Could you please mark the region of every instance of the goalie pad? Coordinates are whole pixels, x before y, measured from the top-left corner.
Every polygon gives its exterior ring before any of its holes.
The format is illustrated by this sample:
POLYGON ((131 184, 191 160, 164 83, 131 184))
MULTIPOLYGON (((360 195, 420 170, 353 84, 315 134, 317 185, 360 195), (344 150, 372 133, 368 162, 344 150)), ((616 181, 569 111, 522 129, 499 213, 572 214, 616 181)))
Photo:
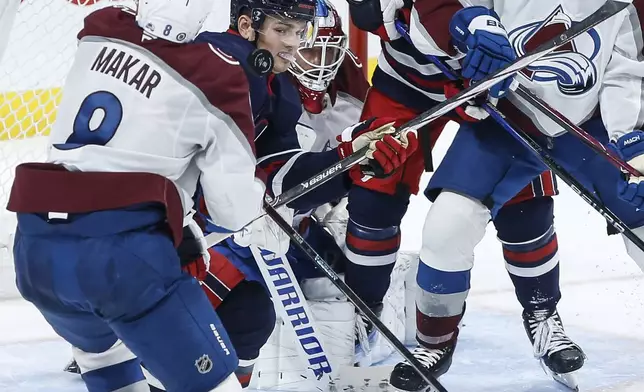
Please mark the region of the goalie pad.
MULTIPOLYGON (((354 361, 356 309, 327 277, 302 280, 301 285, 303 293, 307 300, 327 354, 337 370, 334 376, 334 387, 338 390, 364 384, 366 379, 374 380, 374 375, 387 375, 389 370, 380 369, 378 364, 389 358, 394 351, 386 340, 379 333, 372 348, 372 357, 375 368, 353 368, 354 361)), ((297 354, 296 343, 291 339, 292 333, 282 320, 278 319, 273 333, 261 351, 251 380, 250 389, 278 389, 282 391, 301 391, 304 383, 303 378, 308 374, 297 354)), ((401 252, 391 276, 391 284, 383 303, 382 322, 402 341, 406 336, 407 314, 411 314, 413 318, 411 326, 412 336, 415 336, 415 306, 412 298, 410 312, 406 312, 406 301, 413 290, 405 288, 409 276, 413 276, 415 286, 415 277, 414 260, 418 260, 418 254, 401 252)))

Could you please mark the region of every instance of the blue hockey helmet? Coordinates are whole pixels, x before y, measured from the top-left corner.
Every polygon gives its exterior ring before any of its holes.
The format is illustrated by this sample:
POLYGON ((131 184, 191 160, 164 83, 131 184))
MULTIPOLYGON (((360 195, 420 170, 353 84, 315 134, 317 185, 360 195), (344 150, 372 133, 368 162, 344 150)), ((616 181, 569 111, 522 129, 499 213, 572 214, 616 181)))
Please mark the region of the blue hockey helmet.
POLYGON ((252 27, 258 31, 266 16, 272 16, 290 19, 294 19, 306 21, 311 26, 307 30, 306 44, 312 44, 315 39, 317 29, 315 25, 315 20, 317 0, 231 0, 230 19, 230 27, 236 30, 238 27, 238 19, 245 11, 249 14, 252 21, 252 27))

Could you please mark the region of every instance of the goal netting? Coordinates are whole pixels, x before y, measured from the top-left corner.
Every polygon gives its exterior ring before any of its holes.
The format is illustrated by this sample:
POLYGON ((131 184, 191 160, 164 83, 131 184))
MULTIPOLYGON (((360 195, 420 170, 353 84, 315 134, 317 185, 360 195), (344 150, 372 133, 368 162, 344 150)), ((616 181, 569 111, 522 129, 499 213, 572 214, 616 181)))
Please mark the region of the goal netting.
POLYGON ((2 205, 0 217, 0 299, 17 297, 10 246, 15 228, 15 217, 5 209, 16 166, 20 163, 28 161, 42 161, 45 157, 46 137, 56 116, 56 109, 62 95, 62 87, 73 60, 77 44, 77 34, 86 15, 98 8, 117 3, 128 4, 124 1, 112 0, 9 0, 0 5, 0 205, 2 205))

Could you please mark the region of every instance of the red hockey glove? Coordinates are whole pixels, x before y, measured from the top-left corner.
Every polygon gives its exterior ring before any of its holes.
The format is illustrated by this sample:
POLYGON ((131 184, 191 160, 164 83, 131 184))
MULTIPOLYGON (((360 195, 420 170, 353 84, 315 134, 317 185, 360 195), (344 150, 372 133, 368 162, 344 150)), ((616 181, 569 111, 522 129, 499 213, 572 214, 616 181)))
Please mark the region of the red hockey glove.
MULTIPOLYGON (((456 108, 455 111, 462 120, 469 122, 478 122, 488 117, 489 115, 485 110, 480 107, 473 101, 468 101, 468 102, 456 108)), ((444 93, 446 98, 449 99, 460 92, 460 91, 469 86, 469 82, 467 80, 464 87, 458 82, 449 82, 444 85, 444 93)))
POLYGON ((379 118, 374 117, 367 120, 346 128, 337 139, 340 143, 338 149, 341 158, 344 158, 368 145, 365 156, 370 159, 371 170, 363 168, 364 174, 374 177, 386 177, 395 171, 398 167, 402 166, 407 159, 418 147, 418 139, 415 131, 411 131, 395 136, 391 135, 396 131, 393 126, 395 120, 387 117, 379 118))

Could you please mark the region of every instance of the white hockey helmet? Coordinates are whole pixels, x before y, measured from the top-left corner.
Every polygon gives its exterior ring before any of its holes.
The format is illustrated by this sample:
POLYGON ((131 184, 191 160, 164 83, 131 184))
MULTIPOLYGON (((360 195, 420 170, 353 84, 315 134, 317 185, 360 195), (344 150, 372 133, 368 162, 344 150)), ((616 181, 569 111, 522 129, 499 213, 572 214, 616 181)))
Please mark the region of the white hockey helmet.
POLYGON ((138 0, 136 20, 139 26, 145 31, 151 35, 169 41, 177 43, 184 43, 192 41, 197 35, 202 27, 208 15, 212 11, 214 4, 214 0, 138 0))

